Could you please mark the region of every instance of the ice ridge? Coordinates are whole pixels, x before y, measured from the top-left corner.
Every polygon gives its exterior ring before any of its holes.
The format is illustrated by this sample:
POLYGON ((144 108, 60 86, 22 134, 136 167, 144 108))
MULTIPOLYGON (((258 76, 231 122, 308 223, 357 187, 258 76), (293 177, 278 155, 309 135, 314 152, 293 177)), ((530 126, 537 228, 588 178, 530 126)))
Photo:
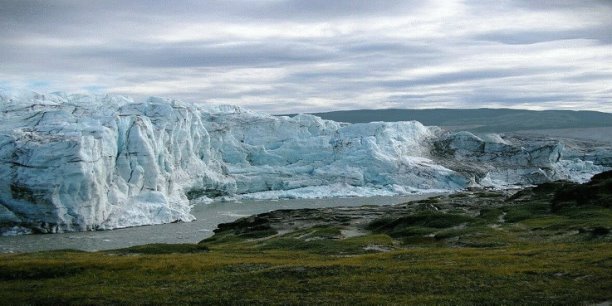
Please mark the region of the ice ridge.
POLYGON ((364 124, 346 124, 325 120, 311 115, 275 116, 250 111, 234 106, 205 106, 153 97, 141 102, 124 97, 108 95, 96 96, 60 93, 44 94, 24 92, 16 94, 0 94, 0 232, 53 232, 107 229, 193 220, 189 204, 214 198, 255 198, 384 195, 436 190, 456 190, 471 186, 501 186, 532 183, 557 179, 586 179, 592 174, 603 170, 602 166, 582 160, 564 160, 562 144, 516 144, 497 135, 478 136, 465 132, 452 134, 435 127, 427 127, 417 122, 376 122, 364 124))

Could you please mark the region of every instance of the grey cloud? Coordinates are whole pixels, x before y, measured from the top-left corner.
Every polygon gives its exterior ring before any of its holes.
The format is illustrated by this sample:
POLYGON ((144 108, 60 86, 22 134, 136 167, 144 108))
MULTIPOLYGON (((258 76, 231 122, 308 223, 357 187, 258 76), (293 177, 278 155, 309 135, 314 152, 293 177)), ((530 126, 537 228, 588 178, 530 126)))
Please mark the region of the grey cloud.
POLYGON ((601 17, 612 11, 610 1, 506 1, 491 3, 465 0, 466 12, 437 12, 438 8, 426 1, 311 0, 245 1, 186 1, 138 0, 133 1, 31 0, 0 0, 0 87, 15 87, 22 84, 52 91, 75 88, 98 93, 103 90, 140 96, 150 88, 169 96, 196 102, 209 101, 240 104, 254 109, 275 112, 313 111, 358 108, 447 106, 452 107, 476 107, 490 103, 555 107, 555 101, 585 101, 611 111, 609 85, 612 80, 609 64, 612 60, 612 22, 601 17), (490 24, 486 32, 480 27, 455 30, 454 25, 490 23, 499 12, 530 12, 541 15, 545 24, 548 11, 568 18, 568 26, 558 30, 553 26, 532 29, 518 24, 490 24), (180 29, 189 26, 211 38, 198 39, 196 34, 170 43, 157 37, 175 38, 166 29, 180 29), (250 68, 273 69, 272 77, 241 77, 241 71, 250 68), (462 71, 417 77, 405 72, 413 69, 426 72, 430 66, 434 72, 446 67, 462 71), (236 25, 244 26, 244 33, 236 32, 227 38, 218 32, 236 25), (535 44, 560 40, 581 40, 591 40, 586 44, 535 44), (543 52, 556 53, 555 59, 540 62, 543 52), (321 29, 313 35, 302 35, 298 30, 321 29), (249 35, 249 27, 265 33, 259 36, 249 35), (290 30, 282 28, 287 24, 300 26, 290 30), (219 28, 207 29, 207 23, 213 23, 219 28), (572 15, 573 10, 580 11, 582 15, 572 15), (496 66, 500 60, 505 66, 496 66))
POLYGON ((421 7, 425 2, 421 1, 405 0, 387 0, 383 1, 359 0, 338 0, 334 1, 322 0, 310 0, 308 1, 296 0, 273 2, 264 6, 260 6, 256 13, 259 18, 287 19, 326 20, 333 18, 360 17, 364 16, 398 14, 402 12, 413 11, 421 7))
POLYGON ((388 99, 396 101, 404 100, 409 99, 421 99, 429 97, 431 95, 421 94, 404 94, 402 95, 392 95, 388 97, 388 99))
MULTIPOLYGON (((411 44, 399 41, 393 41, 368 42, 349 40, 341 40, 337 45, 335 57, 331 59, 333 63, 342 64, 340 68, 336 68, 317 70, 304 70, 293 72, 286 76, 282 81, 291 83, 316 82, 326 82, 333 81, 346 83, 353 82, 359 82, 360 79, 367 78, 388 77, 393 74, 396 69, 404 69, 436 64, 444 61, 449 55, 432 45, 420 44, 411 44)), ((351 90, 350 86, 359 86, 364 84, 350 84, 346 89, 351 90)), ((327 41, 326 46, 334 45, 327 41)))
POLYGON ((187 45, 181 44, 150 46, 144 45, 108 48, 91 48, 76 51, 74 55, 79 57, 109 59, 120 64, 129 66, 133 65, 147 67, 212 67, 225 66, 229 67, 240 66, 275 66, 283 64, 318 61, 327 59, 333 56, 333 50, 319 48, 315 46, 296 43, 281 43, 277 44, 259 43, 240 43, 238 44, 225 45, 205 44, 187 45))
POLYGON ((560 40, 583 39, 589 39, 596 40, 604 44, 612 44, 612 33, 610 29, 612 27, 612 23, 602 27, 593 27, 585 29, 554 31, 540 31, 536 30, 528 31, 519 31, 509 32, 505 31, 497 32, 491 32, 474 36, 473 38, 477 40, 481 40, 498 42, 506 44, 530 44, 560 40))
POLYGON ((577 8, 585 8, 583 7, 592 8, 606 8, 612 7, 612 3, 608 0, 584 0, 579 2, 572 0, 541 0, 537 1, 527 0, 517 0, 511 3, 517 6, 527 8, 532 10, 534 9, 548 11, 546 10, 557 9, 574 10, 577 8))
POLYGON ((563 78, 564 81, 575 83, 586 82, 586 83, 599 82, 603 83, 608 82, 612 79, 612 71, 608 72, 597 72, 581 73, 563 78))
POLYGON ((422 43, 409 43, 401 41, 387 41, 382 40, 378 41, 342 41, 341 48, 347 52, 356 53, 376 54, 380 56, 382 54, 387 55, 400 54, 404 56, 419 57, 434 57, 442 52, 436 47, 434 45, 422 43))
POLYGON ((97 32, 107 27, 109 30, 125 28, 134 23, 151 24, 169 21, 179 22, 208 21, 237 22, 270 20, 274 21, 329 21, 340 18, 356 18, 368 16, 386 16, 390 14, 396 15, 414 10, 422 6, 426 2, 403 0, 370 1, 366 0, 346 0, 328 1, 324 0, 252 1, 211 0, 205 1, 187 0, 183 1, 145 0, 123 1, 119 0, 97 1, 67 0, 1 0, 0 5, 0 24, 4 28, 0 32, 6 35, 30 32, 43 34, 50 30, 59 31, 63 33, 85 33, 92 31, 97 32))
POLYGON ((503 94, 510 94, 513 96, 504 96, 504 95, 488 93, 485 91, 466 97, 469 102, 474 103, 488 103, 493 102, 506 105, 522 104, 527 103, 553 103, 562 101, 577 100, 583 99, 585 96, 574 94, 556 94, 534 95, 521 95, 520 93, 512 92, 503 94))
POLYGON ((20 46, 0 49, 0 56, 8 61, 4 72, 15 71, 30 71, 40 69, 55 69, 67 71, 83 71, 84 68, 92 71, 109 70, 110 66, 116 70, 124 70, 130 67, 153 68, 242 67, 267 67, 323 61, 337 57, 336 49, 297 42, 281 42, 273 44, 262 42, 248 42, 223 45, 211 43, 157 45, 135 44, 130 45, 126 44, 114 46, 67 48, 62 47, 24 48, 20 46), (15 63, 24 58, 28 60, 15 67, 15 63))
POLYGON ((559 68, 551 67, 540 67, 530 68, 523 67, 519 68, 510 68, 500 69, 490 68, 475 70, 471 70, 448 73, 442 73, 431 76, 405 80, 401 80, 383 81, 379 83, 381 86, 388 87, 410 87, 420 85, 444 84, 478 80, 486 80, 511 77, 516 76, 526 76, 532 74, 547 72, 553 72, 560 69, 559 68))

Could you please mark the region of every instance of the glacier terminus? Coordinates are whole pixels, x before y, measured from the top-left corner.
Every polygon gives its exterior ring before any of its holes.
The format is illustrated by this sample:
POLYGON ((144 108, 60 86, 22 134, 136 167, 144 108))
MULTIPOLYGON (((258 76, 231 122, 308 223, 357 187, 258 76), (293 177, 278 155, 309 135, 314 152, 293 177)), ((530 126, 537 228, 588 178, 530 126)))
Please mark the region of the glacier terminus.
POLYGON ((583 181, 611 166, 597 159, 589 160, 566 148, 562 142, 547 140, 534 141, 495 134, 477 135, 467 132, 449 132, 437 127, 427 127, 416 121, 348 124, 325 120, 312 115, 276 116, 249 111, 235 106, 209 106, 153 97, 140 103, 125 97, 108 95, 96 96, 59 93, 43 94, 30 92, 14 95, 0 94, 0 231, 4 233, 47 233, 107 229, 193 220, 190 210, 191 205, 208 202, 214 199, 263 199, 344 196, 390 195, 435 191, 453 191, 471 187, 505 188, 510 186, 534 184, 559 179, 583 181))

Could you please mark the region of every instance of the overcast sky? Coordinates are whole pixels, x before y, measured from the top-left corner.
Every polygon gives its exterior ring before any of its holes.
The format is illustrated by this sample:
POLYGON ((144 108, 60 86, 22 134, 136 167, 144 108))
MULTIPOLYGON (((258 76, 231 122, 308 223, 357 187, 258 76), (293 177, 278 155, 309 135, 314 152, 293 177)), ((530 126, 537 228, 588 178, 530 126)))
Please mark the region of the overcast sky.
POLYGON ((501 107, 540 109, 588 109, 612 112, 612 1, 527 0, 523 1, 409 1, 314 0, 294 1, 272 0, 248 1, 172 1, 0 0, 0 88, 11 90, 25 88, 40 92, 66 91, 72 93, 117 93, 140 99, 149 96, 165 96, 198 103, 235 104, 256 110, 274 113, 301 112, 367 108, 456 108, 501 107))

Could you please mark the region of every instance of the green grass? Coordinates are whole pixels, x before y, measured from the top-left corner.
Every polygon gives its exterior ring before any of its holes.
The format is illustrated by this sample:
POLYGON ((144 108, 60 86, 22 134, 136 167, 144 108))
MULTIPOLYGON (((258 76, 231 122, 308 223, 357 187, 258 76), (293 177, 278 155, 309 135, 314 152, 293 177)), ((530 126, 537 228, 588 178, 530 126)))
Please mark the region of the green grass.
POLYGON ((135 246, 123 249, 116 250, 112 251, 113 253, 124 254, 169 254, 192 253, 196 253, 207 252, 208 248, 202 244, 149 244, 145 245, 135 246))
MULTIPOLYGON (((566 193, 558 193, 559 185, 550 184, 522 192, 506 200, 486 192, 475 198, 498 201, 496 205, 487 204, 472 211, 463 211, 461 207, 440 211, 417 210, 407 215, 382 217, 362 225, 360 236, 344 237, 343 232, 350 227, 343 222, 327 225, 304 226, 289 232, 275 229, 266 217, 256 216, 221 225, 214 236, 197 244, 153 244, 111 251, 91 253, 68 250, 25 254, 0 254, 0 302, 7 305, 32 304, 66 305, 101 304, 131 305, 136 304, 280 304, 284 305, 337 304, 434 304, 465 305, 484 304, 515 305, 566 304, 570 305, 598 303, 612 300, 612 211, 607 200, 607 182, 597 182, 586 188, 563 187, 566 193), (604 191, 590 199, 584 195, 597 187, 604 191)), ((443 204, 444 198, 420 204, 443 204)), ((452 196, 450 202, 469 196, 452 196)))
POLYGON ((375 220, 369 224, 368 229, 373 230, 371 231, 386 233, 393 237, 399 237, 412 233, 418 234, 422 232, 430 232, 430 229, 435 229, 446 228, 455 226, 472 221, 473 218, 463 215, 449 213, 427 212, 421 212, 415 214, 398 218, 389 217, 385 217, 375 220))
POLYGON ((388 235, 368 235, 338 240, 322 239, 306 240, 287 237, 282 237, 263 242, 252 247, 264 250, 284 250, 303 251, 316 254, 339 255, 352 255, 370 253, 369 247, 374 246, 388 248, 393 248, 393 240, 388 235))
POLYGON ((600 208, 567 209, 556 213, 546 212, 538 202, 531 208, 527 204, 482 210, 477 217, 440 213, 420 212, 408 217, 377 219, 369 225, 376 233, 342 239, 341 228, 332 226, 315 226, 284 234, 276 234, 260 238, 246 238, 243 230, 225 231, 199 244, 166 245, 162 244, 147 245, 112 251, 89 253, 68 250, 15 255, 0 255, 0 300, 5 304, 248 304, 559 304, 595 303, 612 300, 612 246, 609 233, 598 236, 589 231, 566 234, 579 228, 611 227, 610 209, 600 208), (488 223, 498 220, 501 214, 519 215, 531 211, 531 217, 519 218, 495 229, 488 223))
POLYGON ((612 300, 612 282, 609 272, 612 268, 612 246, 607 243, 530 244, 499 248, 476 248, 422 247, 346 257, 324 255, 298 250, 261 249, 257 252, 238 251, 234 249, 213 248, 207 253, 186 253, 151 255, 59 252, 0 256, 0 298, 4 304, 240 304, 251 303, 274 304, 383 304, 575 304, 612 300))
POLYGON ((548 215, 550 212, 550 206, 548 203, 537 202, 533 203, 505 207, 503 210, 506 214, 503 218, 508 222, 513 223, 536 217, 540 217, 548 215))

